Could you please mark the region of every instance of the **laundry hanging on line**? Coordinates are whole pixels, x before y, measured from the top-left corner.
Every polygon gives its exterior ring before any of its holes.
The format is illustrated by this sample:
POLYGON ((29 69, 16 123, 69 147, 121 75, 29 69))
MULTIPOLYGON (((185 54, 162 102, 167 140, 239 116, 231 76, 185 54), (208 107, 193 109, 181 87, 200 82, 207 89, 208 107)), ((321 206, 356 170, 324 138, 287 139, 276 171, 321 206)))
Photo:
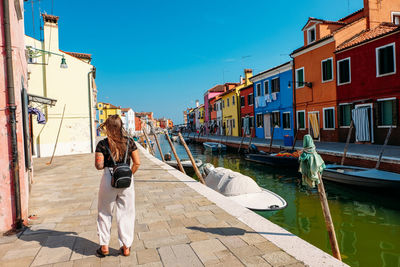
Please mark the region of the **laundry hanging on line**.
POLYGON ((37 117, 37 123, 41 124, 45 124, 46 123, 46 119, 44 113, 38 109, 37 108, 29 107, 28 108, 28 113, 31 114, 35 114, 37 117))

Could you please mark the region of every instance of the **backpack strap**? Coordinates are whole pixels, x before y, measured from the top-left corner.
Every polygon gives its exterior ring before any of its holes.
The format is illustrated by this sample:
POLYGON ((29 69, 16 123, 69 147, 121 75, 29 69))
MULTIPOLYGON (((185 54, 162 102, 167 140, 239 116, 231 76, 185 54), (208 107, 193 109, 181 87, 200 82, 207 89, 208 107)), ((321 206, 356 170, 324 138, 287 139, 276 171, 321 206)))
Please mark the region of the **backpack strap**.
POLYGON ((129 141, 129 137, 126 139, 128 139, 127 142, 127 146, 124 159, 124 163, 126 164, 128 154, 130 139, 129 141))
POLYGON ((112 155, 112 153, 108 146, 109 145, 105 145, 107 150, 108 150, 109 153, 112 160, 114 164, 115 167, 117 165, 112 155))

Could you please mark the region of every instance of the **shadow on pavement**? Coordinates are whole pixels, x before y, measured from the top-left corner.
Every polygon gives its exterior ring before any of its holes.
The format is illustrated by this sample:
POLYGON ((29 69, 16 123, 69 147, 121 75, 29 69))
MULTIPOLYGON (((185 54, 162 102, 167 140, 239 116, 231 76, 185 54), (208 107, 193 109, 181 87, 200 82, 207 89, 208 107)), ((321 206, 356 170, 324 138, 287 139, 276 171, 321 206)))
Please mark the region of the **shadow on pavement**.
POLYGON ((217 235, 229 236, 243 235, 246 233, 262 234, 271 235, 292 236, 296 236, 294 234, 288 233, 282 233, 266 232, 262 232, 248 231, 241 228, 233 227, 222 227, 208 228, 202 227, 192 226, 190 227, 185 227, 189 229, 200 231, 206 233, 219 234, 217 235))
MULTIPOLYGON (((99 248, 99 244, 92 241, 88 239, 81 237, 75 232, 65 232, 45 229, 31 230, 28 228, 19 238, 19 239, 27 242, 36 241, 43 247, 52 248, 60 248, 62 247, 70 249, 74 253, 76 253, 85 256, 97 256, 95 251, 99 248)), ((109 247, 110 256, 119 256, 120 251, 109 247)))

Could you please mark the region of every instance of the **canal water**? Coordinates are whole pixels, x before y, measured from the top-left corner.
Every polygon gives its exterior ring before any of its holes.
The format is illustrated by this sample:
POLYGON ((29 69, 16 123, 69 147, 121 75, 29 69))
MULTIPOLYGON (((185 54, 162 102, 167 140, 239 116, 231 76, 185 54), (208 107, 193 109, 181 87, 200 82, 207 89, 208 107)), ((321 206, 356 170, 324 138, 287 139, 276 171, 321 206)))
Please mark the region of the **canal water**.
MULTIPOLYGON (((400 197, 394 193, 366 191, 327 181, 324 183, 342 257, 343 261, 351 266, 400 266, 400 197)), ((196 144, 188 144, 194 157, 200 159, 205 163, 210 163, 217 167, 225 167, 251 177, 262 187, 277 193, 287 201, 288 205, 285 209, 278 211, 257 213, 326 252, 331 254, 331 250, 320 203, 317 191, 307 189, 301 186, 300 177, 296 171, 274 168, 244 160, 243 156, 237 154, 237 150, 229 150, 225 153, 221 154, 205 151, 202 145, 196 144)), ((173 155, 168 143, 163 135, 158 137, 164 154, 169 152, 173 155)), ((188 158, 183 146, 174 142, 178 155, 181 159, 188 158)), ((160 158, 156 148, 156 156, 160 158)))

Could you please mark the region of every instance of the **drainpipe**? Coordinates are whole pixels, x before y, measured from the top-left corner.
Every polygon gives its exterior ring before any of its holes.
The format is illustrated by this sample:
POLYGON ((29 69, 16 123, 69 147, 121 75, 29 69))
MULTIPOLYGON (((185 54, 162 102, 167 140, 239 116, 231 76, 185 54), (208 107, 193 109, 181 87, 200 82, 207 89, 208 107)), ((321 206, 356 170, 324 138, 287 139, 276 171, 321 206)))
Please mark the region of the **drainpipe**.
MULTIPOLYGON (((296 88, 295 71, 295 59, 291 54, 290 56, 292 59, 292 78, 293 84, 292 82, 293 98, 293 110, 294 128, 297 132, 298 130, 297 124, 296 101, 296 88)), ((295 139, 294 142, 296 141, 295 139)))
POLYGON ((3 20, 4 36, 6 55, 6 75, 7 85, 8 99, 9 119, 11 135, 12 162, 11 166, 13 177, 15 212, 16 213, 15 226, 16 229, 21 229, 23 225, 22 215, 21 208, 20 181, 19 170, 18 151, 16 129, 16 110, 15 99, 13 69, 12 55, 11 38, 11 31, 9 5, 9 0, 3 0, 3 20))
POLYGON ((90 133, 90 139, 91 153, 95 152, 94 151, 93 138, 93 130, 92 117, 93 113, 92 106, 92 94, 90 82, 91 82, 90 77, 92 75, 95 73, 96 69, 95 70, 94 66, 90 72, 88 72, 88 91, 89 111, 89 115, 90 123, 89 121, 90 133))

